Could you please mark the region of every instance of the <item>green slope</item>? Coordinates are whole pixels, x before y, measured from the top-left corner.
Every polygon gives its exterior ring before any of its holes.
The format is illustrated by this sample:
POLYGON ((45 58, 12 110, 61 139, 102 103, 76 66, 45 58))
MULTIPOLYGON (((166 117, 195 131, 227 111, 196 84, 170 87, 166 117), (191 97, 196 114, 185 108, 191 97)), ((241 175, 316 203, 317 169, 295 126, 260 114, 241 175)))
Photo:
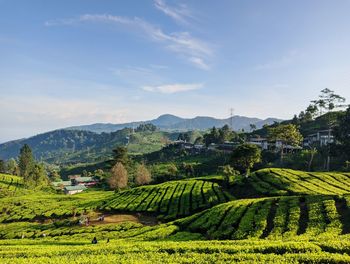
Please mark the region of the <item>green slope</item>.
POLYGON ((0 222, 11 223, 9 222, 32 221, 39 219, 66 219, 86 213, 96 211, 107 212, 147 212, 152 213, 164 220, 172 220, 180 217, 187 216, 199 211, 209 208, 214 205, 230 200, 230 195, 223 190, 218 184, 210 182, 198 180, 185 180, 183 181, 174 181, 157 185, 153 185, 135 188, 118 193, 110 191, 96 191, 90 190, 71 196, 60 194, 37 192, 26 193, 25 195, 20 195, 2 198, 0 206, 0 222))
POLYGON ((189 218, 182 219, 175 222, 182 230, 191 232, 204 234, 208 239, 253 239, 264 238, 273 240, 280 239, 294 239, 298 235, 298 239, 331 238, 350 233, 350 225, 349 221, 350 211, 350 195, 340 196, 332 196, 319 195, 315 196, 298 196, 248 199, 244 199, 221 204, 189 218))
POLYGON ((39 192, 27 192, 27 194, 1 198, 0 209, 0 223, 34 221, 40 219, 67 219, 75 215, 79 215, 83 213, 95 210, 102 206, 105 201, 109 199, 114 195, 113 192, 101 191, 87 191, 76 195, 70 196, 62 194, 39 192))
POLYGON ((87 244, 91 241, 58 241, 45 239, 41 241, 35 242, 31 240, 24 240, 15 244, 11 241, 6 240, 1 243, 0 250, 0 261, 3 263, 45 263, 123 263, 127 264, 160 263, 201 263, 205 264, 214 263, 272 263, 276 264, 285 263, 291 264, 302 263, 340 263, 345 264, 350 262, 350 245, 349 241, 319 242, 312 242, 252 241, 248 240, 231 242, 213 241, 195 241, 187 242, 155 241, 149 242, 141 241, 119 240, 112 240, 110 243, 106 244, 105 240, 100 240, 97 245, 87 244))
POLYGON ((3 197, 12 196, 21 193, 22 190, 23 192, 23 181, 21 177, 5 174, 0 174, 0 198, 3 197))
POLYGON ((0 144, 0 159, 5 159, 16 158, 19 154, 19 150, 24 144, 28 144, 32 148, 34 156, 38 160, 54 163, 65 163, 96 162, 108 159, 112 153, 112 149, 119 145, 125 146, 129 142, 128 147, 130 152, 135 154, 146 153, 156 151, 161 149, 169 139, 173 140, 177 138, 178 133, 171 133, 159 131, 151 132, 138 132, 133 134, 131 128, 126 128, 115 132, 99 134, 87 131, 69 130, 58 130, 49 132, 25 139, 0 144))
POLYGON ((220 203, 228 201, 231 196, 221 188, 218 184, 206 181, 196 180, 185 180, 181 181, 173 181, 161 184, 135 188, 129 191, 125 191, 115 195, 111 200, 102 207, 103 210, 138 212, 150 212, 155 213, 165 220, 175 219, 181 217, 186 216, 220 203))
MULTIPOLYGON (((82 263, 116 262, 125 263, 223 263, 231 262, 256 263, 349 263, 350 243, 350 188, 349 183, 350 173, 311 173, 281 169, 264 169, 253 173, 247 178, 243 177, 231 185, 231 196, 220 185, 223 181, 222 176, 216 176, 171 182, 134 188, 118 193, 92 190, 72 196, 44 193, 16 194, 11 197, 1 198, 0 209, 0 262, 9 263, 63 263, 67 262, 82 263), (170 222, 147 226, 139 223, 107 224, 93 224, 89 226, 78 226, 76 215, 97 211, 101 212, 122 213, 150 213, 170 222), (94 236, 98 237, 99 245, 88 245, 94 236), (107 238, 111 239, 111 243, 105 244, 107 238), (232 195, 239 199, 231 200, 232 195)), ((11 176, 7 176, 6 183, 11 182, 11 176)))
MULTIPOLYGON (((300 131, 303 136, 306 136, 317 132, 321 130, 327 130, 329 127, 329 123, 333 124, 337 124, 338 120, 340 116, 344 115, 345 111, 333 111, 335 112, 330 112, 318 117, 313 120, 308 121, 304 122, 300 122, 296 123, 299 127, 300 131)), ((270 127, 274 127, 278 124, 272 124, 272 125, 261 128, 249 133, 249 135, 258 135, 262 137, 266 137, 268 133, 268 128, 270 127)), ((287 121, 282 121, 281 124, 295 124, 292 120, 285 120, 287 121)))
MULTIPOLYGON (((248 196, 251 195, 267 196, 290 195, 298 195, 302 194, 307 195, 321 194, 328 195, 338 195, 350 193, 350 173, 320 172, 312 172, 312 173, 287 169, 276 169, 263 169, 253 173, 249 177, 244 180, 244 188, 250 192, 242 192, 242 195, 248 196)), ((236 186, 237 193, 243 187, 236 186)))

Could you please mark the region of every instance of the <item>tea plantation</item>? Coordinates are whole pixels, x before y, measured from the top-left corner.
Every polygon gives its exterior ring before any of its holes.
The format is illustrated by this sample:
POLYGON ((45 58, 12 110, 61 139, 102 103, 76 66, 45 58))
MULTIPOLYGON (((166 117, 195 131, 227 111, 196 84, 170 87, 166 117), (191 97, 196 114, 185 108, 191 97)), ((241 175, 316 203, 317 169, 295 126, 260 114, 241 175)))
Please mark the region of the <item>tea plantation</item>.
POLYGON ((283 169, 263 169, 253 173, 248 177, 238 177, 231 182, 230 186, 224 183, 222 176, 215 176, 170 182, 134 188, 117 193, 109 191, 93 190, 70 196, 47 191, 29 192, 24 190, 20 178, 7 175, 0 175, 0 183, 1 193, 7 192, 6 197, 0 198, 0 263, 229 263, 350 263, 350 173, 313 173, 283 169), (107 215, 127 214, 153 217, 158 224, 146 224, 142 222, 106 223, 92 222, 88 225, 79 225, 79 219, 86 216, 94 217, 102 214, 107 215), (98 244, 90 244, 93 237, 97 238, 98 244))
POLYGON ((121 210, 133 212, 154 212, 159 214, 161 218, 167 220, 190 215, 194 212, 208 208, 212 206, 232 199, 231 195, 222 189, 218 184, 207 181, 195 180, 189 180, 185 181, 174 181, 153 186, 149 186, 136 188, 130 191, 121 192, 111 199, 108 203, 103 206, 103 209, 108 210, 121 210))
POLYGON ((19 191, 23 190, 23 182, 21 177, 4 174, 0 174, 0 198, 3 197, 15 195, 15 194, 21 192, 19 191))
POLYGON ((343 194, 350 192, 350 173, 336 173, 332 172, 322 173, 318 172, 312 173, 287 169, 264 169, 251 174, 246 183, 251 187, 250 190, 257 194, 269 196, 304 194, 322 194, 326 195, 343 194))

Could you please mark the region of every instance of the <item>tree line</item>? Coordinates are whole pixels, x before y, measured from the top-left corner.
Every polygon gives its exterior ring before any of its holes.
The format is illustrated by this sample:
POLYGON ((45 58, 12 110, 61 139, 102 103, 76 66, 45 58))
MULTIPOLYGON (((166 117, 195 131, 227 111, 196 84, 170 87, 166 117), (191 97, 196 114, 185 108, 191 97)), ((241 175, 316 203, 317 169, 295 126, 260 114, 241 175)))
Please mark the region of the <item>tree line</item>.
MULTIPOLYGON (((131 161, 128 155, 128 151, 126 147, 122 146, 119 146, 113 150, 113 159, 109 161, 110 165, 111 165, 110 174, 107 180, 110 188, 116 191, 119 191, 126 188, 130 183, 128 175, 128 170, 130 171, 135 168, 131 165, 131 161)), ((138 186, 149 184, 152 180, 151 174, 144 163, 136 164, 136 170, 134 174, 134 183, 138 186)))
MULTIPOLYGON (((18 158, 18 162, 14 159, 12 159, 7 162, 0 160, 0 172, 19 176, 23 178, 24 185, 28 188, 35 188, 40 187, 47 186, 49 182, 48 174, 45 167, 43 163, 39 163, 35 161, 31 148, 25 143, 21 148, 18 158)), ((55 175, 56 178, 60 176, 55 175)))

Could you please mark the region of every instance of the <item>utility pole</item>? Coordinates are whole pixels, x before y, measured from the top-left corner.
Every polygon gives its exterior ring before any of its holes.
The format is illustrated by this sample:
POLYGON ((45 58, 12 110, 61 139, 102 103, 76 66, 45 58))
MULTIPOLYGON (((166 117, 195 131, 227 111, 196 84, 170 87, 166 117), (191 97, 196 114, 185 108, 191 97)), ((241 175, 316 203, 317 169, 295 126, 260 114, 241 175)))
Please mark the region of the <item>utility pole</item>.
POLYGON ((230 127, 233 132, 233 120, 234 112, 234 108, 230 108, 230 127))
POLYGON ((335 125, 334 120, 331 120, 331 118, 329 114, 328 115, 328 139, 326 143, 327 143, 327 149, 328 153, 327 154, 326 167, 326 171, 330 171, 331 155, 331 141, 332 131, 335 125))

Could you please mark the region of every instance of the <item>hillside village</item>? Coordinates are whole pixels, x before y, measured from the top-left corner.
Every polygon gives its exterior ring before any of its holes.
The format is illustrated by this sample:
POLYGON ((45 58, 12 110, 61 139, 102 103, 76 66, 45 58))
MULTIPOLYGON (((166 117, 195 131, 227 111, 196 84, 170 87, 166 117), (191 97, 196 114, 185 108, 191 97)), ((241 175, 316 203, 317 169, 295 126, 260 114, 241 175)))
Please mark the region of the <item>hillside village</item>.
POLYGON ((93 177, 82 177, 79 175, 71 175, 69 176, 68 177, 69 181, 64 181, 52 182, 52 184, 56 189, 57 190, 63 190, 65 194, 71 195, 74 194, 79 193, 87 189, 87 188, 95 186, 99 182, 97 178, 93 177))

